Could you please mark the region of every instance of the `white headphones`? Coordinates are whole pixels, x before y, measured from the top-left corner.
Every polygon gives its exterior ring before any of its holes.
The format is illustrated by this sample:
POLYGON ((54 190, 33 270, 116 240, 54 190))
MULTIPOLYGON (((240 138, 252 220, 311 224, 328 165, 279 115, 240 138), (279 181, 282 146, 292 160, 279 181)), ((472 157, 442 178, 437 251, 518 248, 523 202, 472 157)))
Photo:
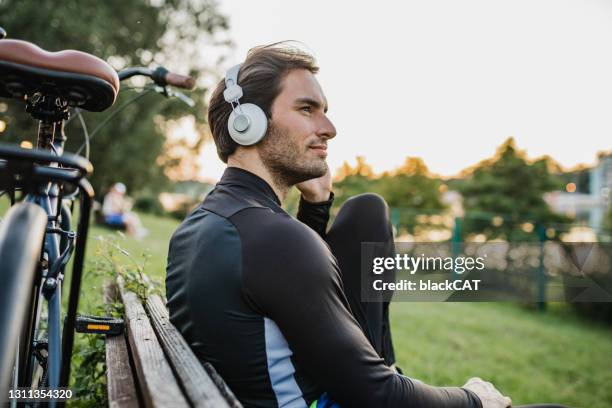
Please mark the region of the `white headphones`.
POLYGON ((265 136, 267 128, 267 117, 263 110, 257 105, 250 103, 240 104, 239 100, 243 95, 242 89, 238 84, 238 76, 241 64, 238 64, 228 70, 225 77, 225 82, 226 88, 223 94, 225 101, 231 104, 232 110, 228 120, 228 129, 231 137, 238 145, 248 146, 256 144, 265 136))

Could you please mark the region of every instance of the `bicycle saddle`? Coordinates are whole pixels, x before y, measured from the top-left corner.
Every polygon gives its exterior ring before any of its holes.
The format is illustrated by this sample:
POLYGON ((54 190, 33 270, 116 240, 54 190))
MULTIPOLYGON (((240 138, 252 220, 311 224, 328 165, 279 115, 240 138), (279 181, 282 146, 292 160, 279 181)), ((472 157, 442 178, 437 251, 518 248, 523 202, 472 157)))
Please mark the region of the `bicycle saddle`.
POLYGON ((25 95, 29 96, 36 92, 62 97, 71 106, 76 106, 89 111, 102 111, 113 105, 119 90, 119 79, 114 69, 102 59, 83 52, 72 50, 67 50, 56 52, 48 52, 29 42, 18 40, 10 40, 2 39, 0 43, 0 97, 23 99, 25 95))

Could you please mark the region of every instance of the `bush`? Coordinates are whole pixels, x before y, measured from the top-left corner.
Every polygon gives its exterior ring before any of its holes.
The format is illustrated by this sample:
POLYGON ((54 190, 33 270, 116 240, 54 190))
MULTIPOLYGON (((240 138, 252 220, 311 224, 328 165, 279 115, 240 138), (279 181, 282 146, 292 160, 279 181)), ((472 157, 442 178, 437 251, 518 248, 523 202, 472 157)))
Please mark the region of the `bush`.
POLYGON ((134 204, 134 208, 142 212, 148 213, 156 215, 164 215, 165 212, 159 200, 157 195, 152 193, 143 193, 135 198, 134 204))
POLYGON ((171 216, 181 221, 186 218, 189 213, 199 204, 199 200, 188 200, 180 203, 177 208, 170 212, 171 216))

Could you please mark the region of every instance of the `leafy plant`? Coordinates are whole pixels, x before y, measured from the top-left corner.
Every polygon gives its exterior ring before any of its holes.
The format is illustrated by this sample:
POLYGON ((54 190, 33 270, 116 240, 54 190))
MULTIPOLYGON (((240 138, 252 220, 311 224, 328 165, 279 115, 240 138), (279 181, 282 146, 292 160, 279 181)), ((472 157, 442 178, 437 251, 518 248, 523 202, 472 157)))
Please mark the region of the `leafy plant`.
MULTIPOLYGON (((144 254, 139 258, 132 256, 128 251, 121 247, 120 239, 126 238, 119 232, 114 236, 96 237, 97 245, 94 257, 88 262, 86 271, 89 281, 112 282, 119 276, 123 279, 125 290, 133 291, 143 302, 148 295, 161 293, 161 284, 157 281, 151 280, 144 275, 144 268, 150 255, 144 254)), ((90 407, 107 406, 107 392, 105 354, 105 340, 103 335, 93 334, 81 334, 76 336, 72 362, 72 378, 71 385, 75 393, 75 397, 68 401, 71 407, 90 407)), ((105 303, 101 291, 94 291, 98 296, 90 297, 88 302, 81 308, 79 312, 99 316, 124 317, 124 305, 119 301, 105 303)))
MULTIPOLYGON (((103 335, 93 334, 84 334, 76 337, 75 346, 73 353, 72 364, 74 366, 72 388, 76 396, 69 401, 69 405, 75 407, 88 407, 107 406, 105 351, 105 341, 103 335)), ((101 306, 100 308, 100 315, 105 314, 101 306)))
MULTIPOLYGON (((121 277, 123 281, 125 290, 133 292, 138 296, 141 301, 146 301, 147 297, 153 294, 162 294, 161 284, 158 280, 153 280, 144 274, 145 266, 151 254, 142 254, 143 260, 141 261, 132 255, 126 250, 120 246, 116 237, 110 236, 98 237, 99 253, 103 267, 111 271, 111 276, 116 277, 121 277)), ((124 235, 119 231, 117 236, 124 237, 124 235)))

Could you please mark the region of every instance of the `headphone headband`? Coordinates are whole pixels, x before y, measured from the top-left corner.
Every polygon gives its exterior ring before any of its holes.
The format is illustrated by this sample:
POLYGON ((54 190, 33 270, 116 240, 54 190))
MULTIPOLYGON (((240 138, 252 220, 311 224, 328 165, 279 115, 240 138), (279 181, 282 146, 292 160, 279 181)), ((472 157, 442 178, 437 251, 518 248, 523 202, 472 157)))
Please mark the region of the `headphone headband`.
POLYGON ((237 103, 239 99, 243 96, 242 88, 238 84, 238 75, 242 64, 237 64, 229 69, 226 74, 225 79, 225 84, 226 88, 224 92, 224 99, 229 103, 237 103))
POLYGON ((226 86, 235 85, 239 84, 238 83, 238 77, 239 71, 242 65, 242 63, 240 63, 235 65, 228 70, 226 74, 225 80, 226 86), (232 81, 229 84, 228 81, 232 81))

